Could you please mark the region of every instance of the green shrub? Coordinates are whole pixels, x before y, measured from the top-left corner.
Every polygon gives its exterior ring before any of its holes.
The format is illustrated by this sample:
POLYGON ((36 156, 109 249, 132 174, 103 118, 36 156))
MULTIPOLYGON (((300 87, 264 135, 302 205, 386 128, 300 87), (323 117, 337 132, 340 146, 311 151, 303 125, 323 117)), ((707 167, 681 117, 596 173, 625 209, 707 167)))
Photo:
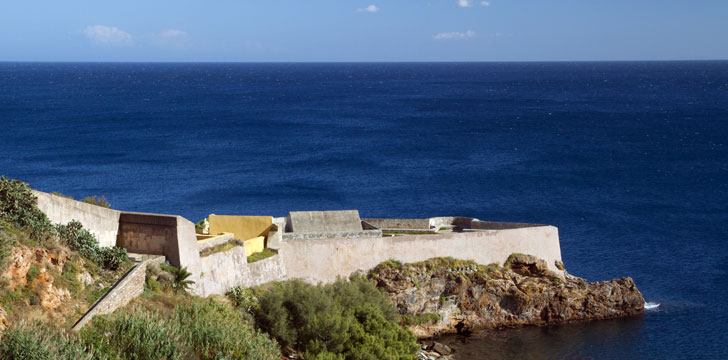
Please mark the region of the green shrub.
POLYGON ((51 326, 39 323, 23 324, 8 329, 4 334, 0 343, 0 359, 15 360, 81 360, 102 358, 84 347, 76 338, 62 334, 51 326))
POLYGON ((0 303, 4 309, 10 312, 14 310, 16 307, 21 305, 25 303, 26 297, 23 293, 21 293, 11 290, 5 290, 0 296, 0 303))
POLYGON ((7 259, 16 243, 14 239, 10 234, 10 225, 4 221, 5 220, 0 219, 0 274, 3 271, 6 263, 6 259, 7 259))
POLYGON ((37 278, 40 273, 40 272, 39 268, 35 265, 31 265, 26 275, 26 281, 29 285, 35 278, 37 278))
POLYGON ((161 264, 160 267, 161 269, 171 273, 174 278, 171 285, 173 290, 176 292, 181 292, 186 293, 190 287, 194 284, 194 281, 188 279, 192 274, 188 272, 186 267, 178 268, 165 264, 161 264))
POLYGON ((150 291, 154 293, 159 293, 162 291, 161 286, 161 284, 154 278, 148 275, 145 279, 145 288, 150 291))
POLYGON ((274 284, 259 295, 259 306, 255 311, 256 324, 277 339, 282 346, 295 348, 306 353, 306 358, 337 359, 414 359, 418 348, 414 336, 409 330, 401 328, 394 321, 397 312, 387 301, 387 297, 368 282, 358 278, 352 278, 351 282, 340 279, 333 284, 313 286, 298 280, 293 280, 274 284))
POLYGON ((268 359, 273 360, 279 358, 279 351, 276 342, 253 328, 246 322, 242 313, 211 299, 205 303, 195 302, 180 305, 176 308, 174 320, 179 326, 181 337, 193 350, 200 359, 268 359))
POLYGON ((258 301, 252 289, 246 288, 242 286, 236 286, 231 289, 226 295, 228 296, 235 306, 241 309, 246 312, 251 313, 258 307, 258 301))
POLYGON ((54 284, 60 287, 65 288, 75 294, 80 290, 82 286, 78 279, 79 270, 77 264, 72 261, 67 261, 63 267, 62 272, 59 277, 55 272, 54 269, 48 267, 49 271, 54 278, 54 284))
POLYGON ((100 258, 104 268, 112 270, 117 270, 122 267, 124 263, 125 263, 129 260, 127 250, 119 247, 114 246, 112 247, 100 248, 99 250, 100 258))
POLYGON ((156 314, 144 311, 132 314, 122 311, 118 311, 111 315, 95 316, 91 323, 86 325, 79 334, 84 344, 99 353, 115 359, 125 359, 152 360, 161 359, 174 360, 181 359, 187 351, 185 344, 181 341, 179 336, 180 330, 176 323, 167 321, 156 314))
POLYGON ((84 228, 80 222, 73 220, 66 225, 58 224, 55 227, 56 231, 62 242, 72 250, 77 251, 83 256, 92 261, 101 264, 102 260, 100 255, 98 242, 94 235, 84 228))
POLYGON ((66 225, 58 224, 55 227, 56 232, 62 242, 72 250, 77 251, 85 258, 110 270, 118 270, 128 259, 126 248, 112 247, 101 248, 95 236, 82 226, 80 222, 73 220, 66 225))
POLYGON ((31 191, 27 183, 1 176, 0 179, 0 219, 4 220, 21 228, 27 230, 30 236, 34 241, 43 242, 47 240, 53 231, 52 224, 45 214, 37 208, 37 199, 31 191))
POLYGON ((112 206, 111 205, 104 196, 100 196, 94 195, 93 196, 89 196, 82 199, 82 202, 102 207, 106 208, 110 208, 112 206))

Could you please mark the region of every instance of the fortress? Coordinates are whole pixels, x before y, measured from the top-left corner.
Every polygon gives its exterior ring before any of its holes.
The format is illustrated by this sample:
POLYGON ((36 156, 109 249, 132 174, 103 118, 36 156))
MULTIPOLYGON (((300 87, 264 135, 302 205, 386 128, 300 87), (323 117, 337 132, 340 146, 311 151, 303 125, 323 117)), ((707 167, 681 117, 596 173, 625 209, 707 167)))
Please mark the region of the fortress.
POLYGON ((267 282, 298 278, 311 283, 330 282, 358 271, 365 271, 388 259, 414 263, 435 257, 450 257, 475 261, 481 264, 502 263, 513 253, 531 254, 547 261, 549 270, 563 276, 558 230, 555 226, 532 224, 491 222, 465 217, 435 217, 423 219, 400 219, 360 218, 358 210, 291 212, 285 217, 259 216, 228 216, 212 215, 208 216, 209 229, 202 229, 181 216, 120 211, 101 207, 34 190, 40 209, 55 223, 67 223, 76 219, 97 237, 101 246, 118 246, 124 248, 139 261, 73 328, 79 328, 95 314, 107 313, 123 305, 143 291, 145 269, 148 263, 166 261, 177 267, 186 267, 194 280, 193 293, 204 297, 214 294, 224 294, 235 286, 256 286, 267 282), (271 256, 249 263, 247 257, 262 251, 271 256))

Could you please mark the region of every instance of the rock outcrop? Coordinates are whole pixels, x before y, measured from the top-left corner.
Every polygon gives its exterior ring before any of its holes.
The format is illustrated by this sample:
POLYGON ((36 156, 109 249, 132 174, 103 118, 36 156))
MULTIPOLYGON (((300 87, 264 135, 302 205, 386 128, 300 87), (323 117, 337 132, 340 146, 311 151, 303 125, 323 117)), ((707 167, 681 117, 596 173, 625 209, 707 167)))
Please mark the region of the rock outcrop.
MULTIPOLYGON (((401 314, 429 320, 409 326, 419 338, 425 338, 451 333, 466 333, 473 330, 523 325, 541 325, 583 320, 614 318, 643 312, 644 300, 631 277, 608 281, 588 283, 584 279, 572 276, 565 272, 564 277, 547 270, 546 262, 529 255, 513 254, 502 267, 497 264, 479 265, 474 262, 439 258, 419 263, 403 265, 395 262, 383 263, 369 273, 368 277, 377 287, 387 292, 391 301, 395 304, 401 314)), ((562 268, 563 264, 556 264, 557 268, 562 268)))

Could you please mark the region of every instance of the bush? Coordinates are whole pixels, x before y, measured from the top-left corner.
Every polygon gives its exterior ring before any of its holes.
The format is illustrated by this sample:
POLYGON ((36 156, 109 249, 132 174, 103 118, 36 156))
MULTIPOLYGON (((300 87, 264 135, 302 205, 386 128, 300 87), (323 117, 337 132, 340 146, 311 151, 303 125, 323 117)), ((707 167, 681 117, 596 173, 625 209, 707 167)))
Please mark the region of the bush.
POLYGON ((181 292, 186 293, 190 287, 194 284, 194 281, 188 279, 192 274, 188 272, 186 267, 178 268, 165 264, 161 264, 160 268, 172 274, 174 278, 171 285, 175 292, 181 292))
POLYGON ((228 296, 235 306, 241 309, 246 312, 251 313, 258 307, 258 303, 254 293, 251 289, 240 286, 236 286, 231 289, 226 295, 228 296))
POLYGON ((0 219, 4 220, 21 228, 27 230, 31 238, 36 241, 43 242, 52 234, 53 227, 50 221, 44 213, 37 208, 37 198, 34 196, 27 183, 1 176, 0 179, 0 219))
MULTIPOLYGON (((118 311, 111 315, 98 316, 81 330, 80 335, 82 342, 95 352, 107 356, 112 359, 186 359, 275 360, 281 358, 276 342, 247 323, 242 313, 229 306, 210 300, 174 297, 172 304, 178 302, 172 313, 165 311, 165 316, 139 307, 135 312, 118 311)), ((146 304, 152 304, 156 299, 152 297, 146 304)))
POLYGON ((120 268, 128 259, 128 257, 126 249, 116 247, 100 248, 96 237, 86 229, 83 226, 80 222, 73 220, 66 225, 56 224, 55 229, 62 243, 69 247, 72 250, 78 251, 81 255, 95 263, 100 265, 107 269, 116 270, 120 268))
POLYGON ((268 359, 272 360, 280 358, 276 342, 265 335, 252 328, 245 320, 242 313, 211 299, 205 303, 194 302, 180 305, 176 308, 174 321, 179 324, 182 339, 188 344, 201 359, 268 359))
POLYGON ((101 358, 95 356, 94 352, 88 350, 74 337, 66 336, 49 326, 39 323, 23 324, 11 328, 4 334, 0 343, 0 358, 10 360, 77 360, 101 358))
POLYGON ((122 311, 106 316, 97 316, 81 330, 80 335, 83 342, 93 350, 110 358, 149 360, 163 359, 174 360, 181 359, 186 353, 186 347, 179 337, 180 330, 177 324, 166 321, 155 313, 143 312, 132 314, 122 311))
POLYGON ((369 283, 360 279, 354 278, 350 281, 339 279, 334 284, 314 286, 295 280, 278 283, 260 294, 259 305, 255 312, 257 324, 280 342, 282 346, 293 347, 307 354, 306 358, 327 359, 341 358, 346 359, 414 359, 418 348, 413 334, 409 330, 399 327, 394 321, 397 312, 387 301, 386 296, 369 283))
POLYGON ((61 241, 72 250, 77 251, 83 256, 92 261, 98 264, 102 264, 101 255, 99 249, 98 240, 88 230, 83 228, 83 226, 80 222, 73 220, 66 225, 58 224, 55 227, 57 233, 61 241))
POLYGON ((125 263, 129 260, 126 248, 115 247, 100 248, 99 250, 101 261, 105 269, 118 270, 125 263))
POLYGON ((94 195, 93 196, 89 196, 82 199, 82 202, 102 207, 106 208, 110 208, 112 206, 111 205, 104 196, 100 196, 94 195))

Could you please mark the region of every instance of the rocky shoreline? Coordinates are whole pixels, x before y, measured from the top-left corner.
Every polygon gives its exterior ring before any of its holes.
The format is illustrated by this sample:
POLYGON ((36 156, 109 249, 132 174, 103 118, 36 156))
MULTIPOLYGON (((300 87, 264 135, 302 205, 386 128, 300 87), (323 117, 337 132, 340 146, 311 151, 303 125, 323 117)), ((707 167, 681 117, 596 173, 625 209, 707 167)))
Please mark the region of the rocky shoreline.
MULTIPOLYGON (((381 264, 369 272, 368 277, 375 286, 385 291, 400 313, 409 319, 408 325, 419 339, 429 339, 448 334, 467 334, 474 330, 502 328, 525 325, 546 325, 586 320, 605 319, 633 315, 644 311, 644 299, 631 278, 627 277, 610 281, 592 282, 570 275, 564 270, 564 277, 548 270, 546 262, 533 256, 521 254, 512 254, 502 267, 498 264, 482 265, 473 262, 446 258, 437 258, 418 263, 406 264, 391 261, 381 264)), ((556 267, 563 270, 563 265, 559 262, 556 267)))

